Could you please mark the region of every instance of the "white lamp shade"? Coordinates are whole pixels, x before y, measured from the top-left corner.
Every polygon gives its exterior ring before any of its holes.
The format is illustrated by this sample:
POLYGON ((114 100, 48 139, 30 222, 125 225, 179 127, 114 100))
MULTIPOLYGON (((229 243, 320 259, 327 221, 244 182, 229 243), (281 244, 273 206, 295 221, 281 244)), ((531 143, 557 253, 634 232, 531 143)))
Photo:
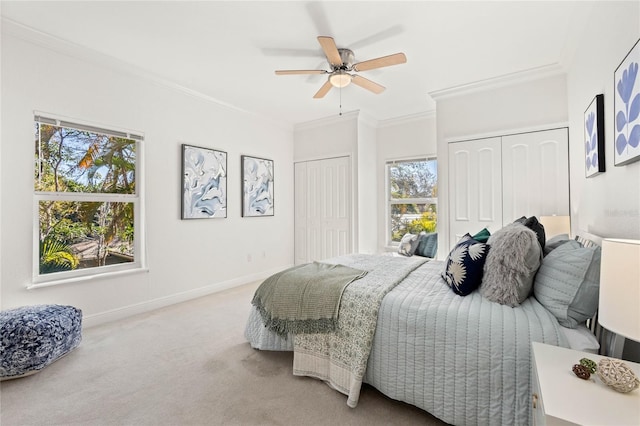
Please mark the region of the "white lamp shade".
POLYGON ((558 216, 554 215, 552 216, 541 216, 539 221, 543 226, 545 231, 545 235, 547 239, 554 236, 562 234, 570 234, 570 216, 558 216))
POLYGON ((640 241, 636 240, 610 239, 604 239, 602 245, 598 322, 607 329, 617 334, 636 341, 640 341, 640 241))

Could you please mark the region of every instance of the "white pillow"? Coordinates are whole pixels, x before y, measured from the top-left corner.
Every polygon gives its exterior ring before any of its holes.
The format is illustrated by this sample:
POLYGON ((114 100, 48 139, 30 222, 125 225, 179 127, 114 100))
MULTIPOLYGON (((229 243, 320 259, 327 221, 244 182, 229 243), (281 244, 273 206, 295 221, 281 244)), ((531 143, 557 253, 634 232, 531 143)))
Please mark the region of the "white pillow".
POLYGON ((599 343, 595 336, 583 323, 574 328, 560 327, 567 338, 570 348, 576 350, 590 353, 597 354, 600 347, 599 343))
POLYGON ((398 253, 407 256, 413 256, 414 253, 419 243, 418 236, 410 233, 406 233, 402 238, 399 245, 398 253))

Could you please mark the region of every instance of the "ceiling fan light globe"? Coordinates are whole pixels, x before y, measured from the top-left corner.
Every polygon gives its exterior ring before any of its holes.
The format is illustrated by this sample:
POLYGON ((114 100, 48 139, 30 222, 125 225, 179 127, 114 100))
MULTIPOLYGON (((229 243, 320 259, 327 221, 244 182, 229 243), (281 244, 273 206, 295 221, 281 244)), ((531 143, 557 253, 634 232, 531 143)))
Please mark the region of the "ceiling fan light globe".
POLYGON ((351 82, 352 77, 350 74, 342 72, 338 72, 331 74, 329 77, 329 81, 334 87, 341 88, 346 86, 350 84, 351 82))

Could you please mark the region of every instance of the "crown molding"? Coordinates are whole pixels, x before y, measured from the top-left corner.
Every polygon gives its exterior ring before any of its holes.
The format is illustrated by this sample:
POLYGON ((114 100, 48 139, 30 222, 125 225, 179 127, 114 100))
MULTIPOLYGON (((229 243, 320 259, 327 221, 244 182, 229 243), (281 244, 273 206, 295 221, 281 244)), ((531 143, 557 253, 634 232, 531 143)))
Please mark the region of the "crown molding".
POLYGON ((308 130, 333 124, 344 122, 346 120, 357 120, 360 114, 360 110, 354 110, 338 115, 333 115, 310 121, 294 124, 294 131, 308 130))
POLYGON ((423 112, 396 117, 379 121, 379 128, 391 127, 404 124, 431 119, 435 119, 436 115, 436 110, 430 110, 423 112))
POLYGON ((569 122, 557 122, 555 123, 549 123, 532 126, 504 129, 497 131, 453 136, 444 138, 444 142, 448 144, 449 143, 463 142, 482 139, 515 135, 517 134, 530 133, 549 130, 569 128, 569 122))
POLYGON ((58 53, 103 67, 109 68, 135 77, 143 79, 178 92, 240 113, 245 114, 283 129, 291 130, 292 124, 266 117, 182 85, 134 65, 111 56, 70 41, 62 39, 47 33, 19 23, 3 16, 1 22, 2 34, 16 38, 58 53))
POLYGON ((433 91, 428 93, 433 99, 437 101, 481 91, 491 90, 508 86, 540 79, 566 73, 566 69, 559 63, 545 65, 492 78, 482 80, 449 88, 433 91))
POLYGON ((379 121, 372 116, 368 114, 361 110, 358 116, 360 122, 371 127, 377 128, 379 125, 379 121))
POLYGON ((355 119, 368 125, 377 128, 390 127, 420 121, 427 119, 435 119, 436 111, 432 110, 382 120, 378 120, 361 110, 355 110, 336 116, 334 115, 306 122, 295 124, 294 131, 306 130, 325 126, 338 123, 348 119, 355 119))

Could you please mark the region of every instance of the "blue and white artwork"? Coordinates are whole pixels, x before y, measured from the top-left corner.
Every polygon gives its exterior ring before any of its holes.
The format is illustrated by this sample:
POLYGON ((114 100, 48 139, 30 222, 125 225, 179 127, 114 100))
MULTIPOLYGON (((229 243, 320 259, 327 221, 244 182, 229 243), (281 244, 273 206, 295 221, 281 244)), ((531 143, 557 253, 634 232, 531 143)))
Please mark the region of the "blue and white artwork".
POLYGON ((183 144, 183 170, 182 219, 208 218, 227 218, 227 156, 226 152, 183 144))
POLYGON ((269 216, 274 216, 274 168, 273 161, 265 159, 242 155, 241 159, 243 175, 242 176, 243 191, 242 206, 242 217, 269 216))
POLYGON ((638 71, 640 60, 640 39, 615 71, 614 80, 615 84, 614 88, 615 136, 614 165, 619 166, 640 160, 640 82, 638 76, 638 71))
POLYGON ((585 162, 586 177, 590 177, 605 171, 604 146, 604 96, 600 93, 592 101, 584 114, 585 162))

